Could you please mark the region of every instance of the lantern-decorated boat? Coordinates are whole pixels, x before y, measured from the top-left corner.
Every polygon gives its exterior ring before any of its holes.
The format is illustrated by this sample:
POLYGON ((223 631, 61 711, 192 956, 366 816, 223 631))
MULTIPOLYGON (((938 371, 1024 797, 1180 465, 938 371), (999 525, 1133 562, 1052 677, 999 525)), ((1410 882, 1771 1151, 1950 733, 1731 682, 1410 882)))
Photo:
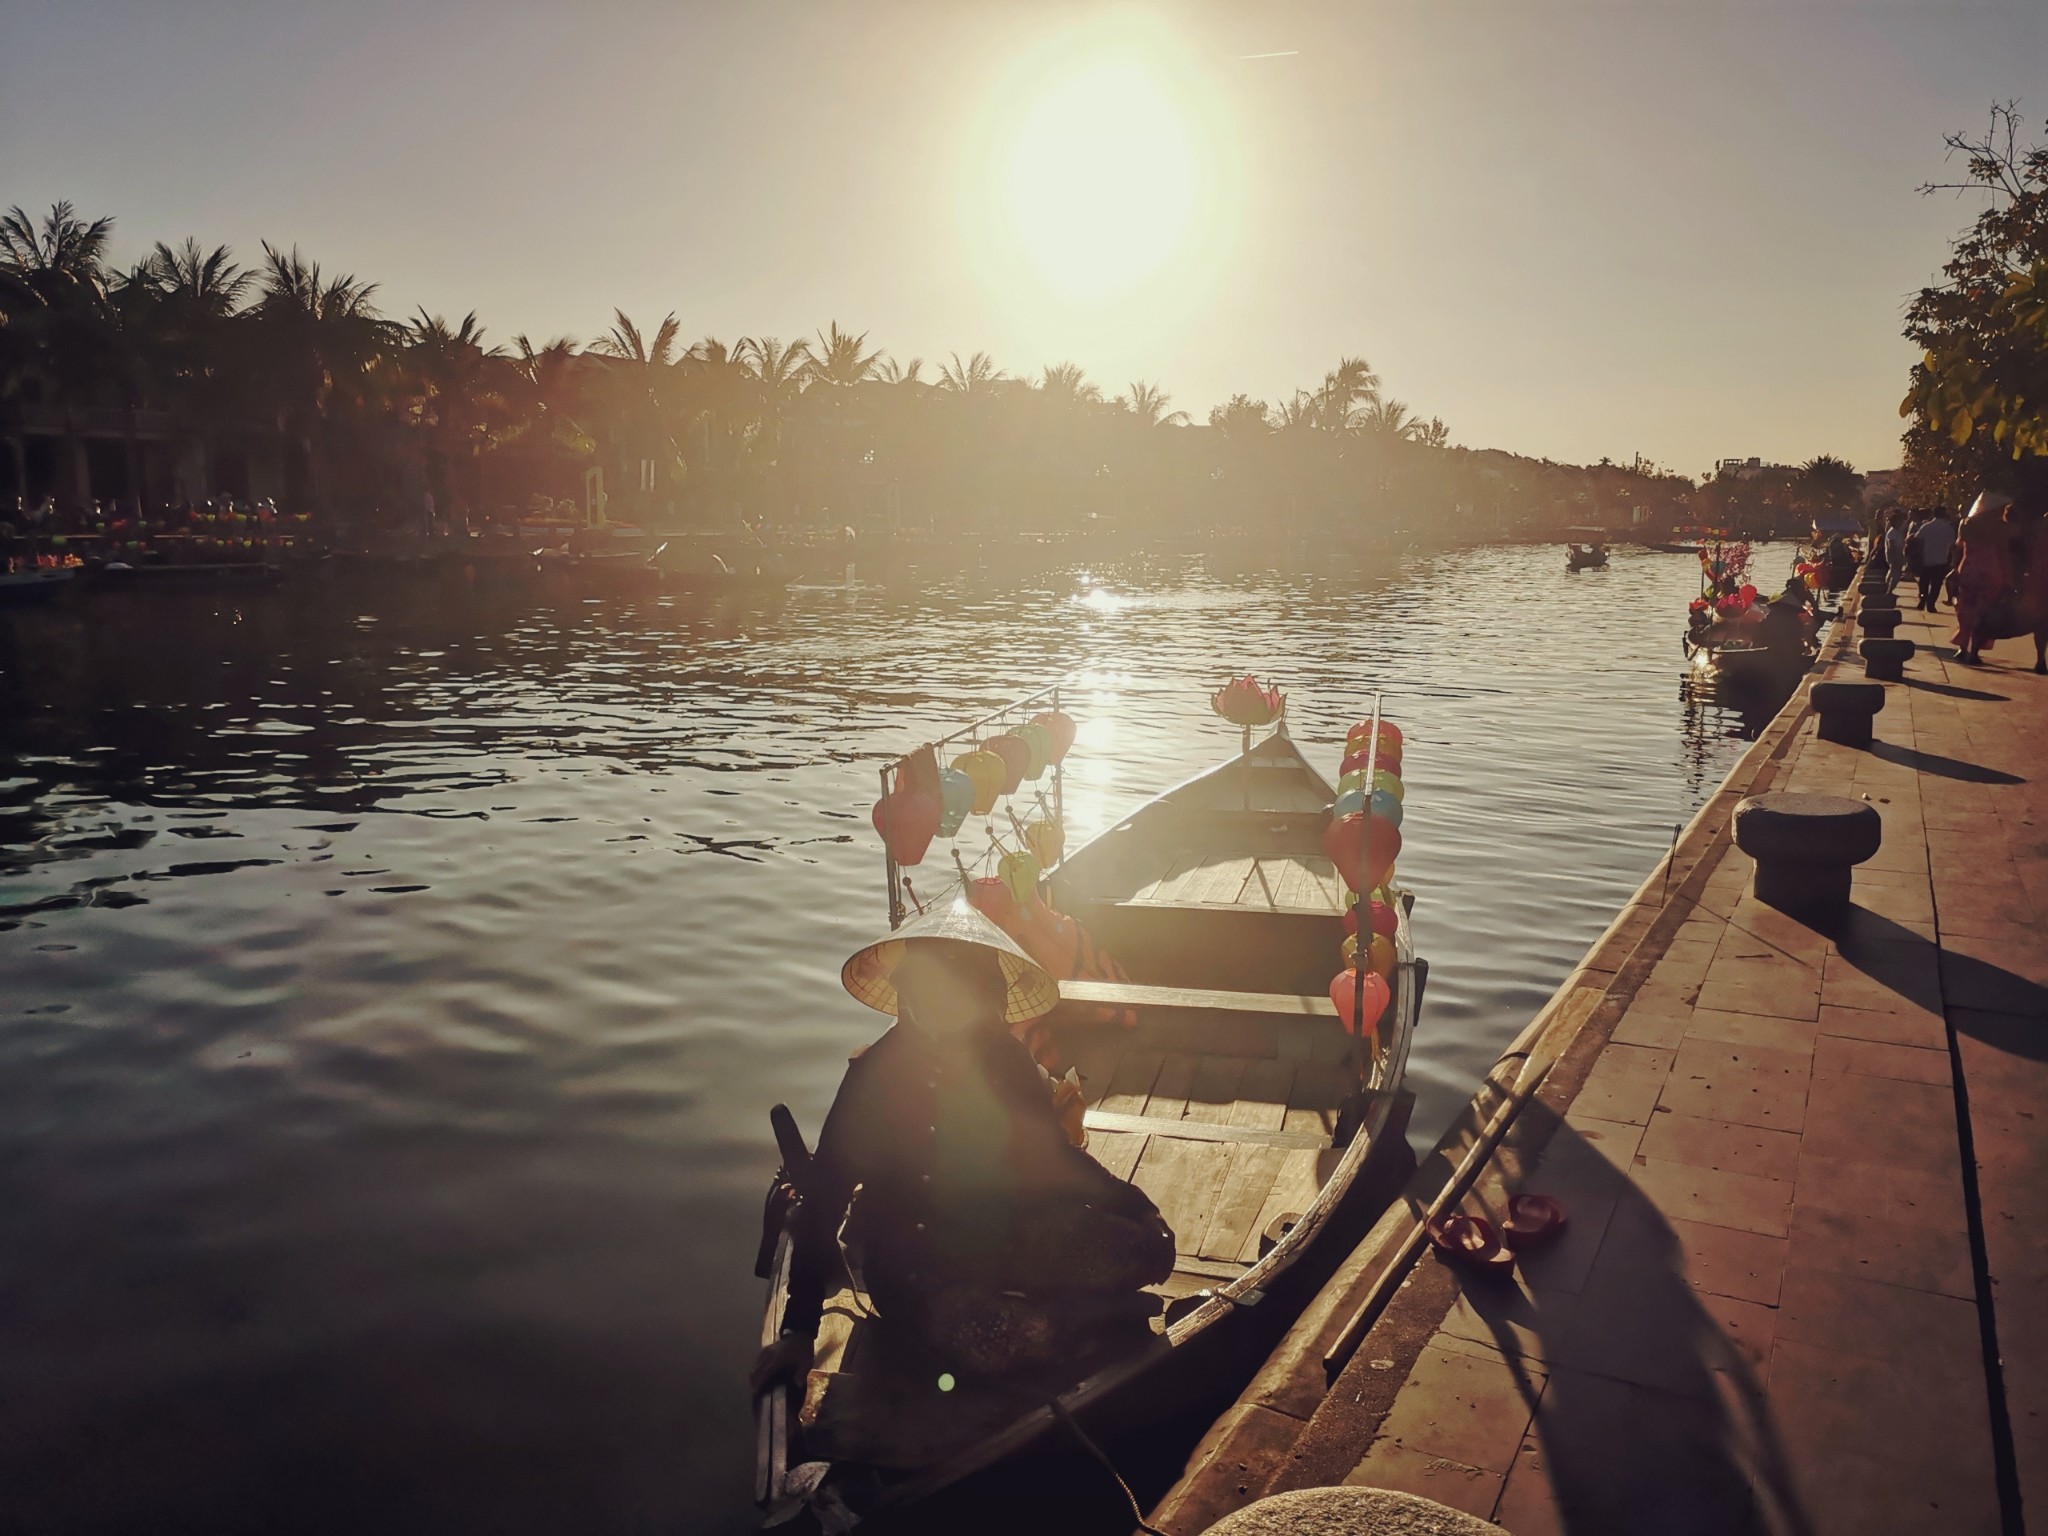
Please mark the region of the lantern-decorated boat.
MULTIPOLYGON (((1700 548, 1701 585, 1699 595, 1690 602, 1683 649, 1695 668, 1734 682, 1771 682, 1801 669, 1811 653, 1813 628, 1811 611, 1802 611, 1797 624, 1789 625, 1770 622, 1775 600, 1765 598, 1749 578, 1753 553, 1749 542, 1708 529, 1700 548)), ((1793 579, 1801 590, 1811 590, 1807 569, 1796 566, 1793 579)))
MULTIPOLYGON (((859 1286, 857 1256, 826 1303, 814 1366, 803 1392, 772 1392, 757 1404, 757 1497, 768 1525, 808 1521, 823 1529, 973 1529, 993 1506, 1025 1523, 1051 1521, 1076 1498, 1123 1498, 1106 1472, 1165 1442, 1185 1448, 1234 1396, 1407 1176, 1405 1065, 1428 974, 1409 933, 1412 897, 1395 878, 1403 800, 1400 732, 1373 707, 1346 737, 1335 785, 1310 763, 1285 728, 1283 696, 1242 677, 1213 695, 1214 710, 1241 729, 1237 752, 1150 800, 1072 853, 1064 851, 1062 765, 1076 733, 1057 688, 1021 701, 885 768, 873 820, 884 840, 891 926, 951 900, 977 905, 1060 980, 1061 1006, 1025 1036, 1092 1157, 1147 1192, 1175 1233, 1177 1257, 1149 1335, 1034 1372, 976 1381, 893 1335, 859 1286), (989 845, 971 861, 961 844, 989 845)), ((770 1280, 762 1339, 776 1338, 786 1297, 789 1220, 809 1153, 785 1109, 774 1116, 783 1158, 765 1224, 759 1271, 770 1280)), ((1164 1487, 1177 1463, 1130 1479, 1164 1487)))

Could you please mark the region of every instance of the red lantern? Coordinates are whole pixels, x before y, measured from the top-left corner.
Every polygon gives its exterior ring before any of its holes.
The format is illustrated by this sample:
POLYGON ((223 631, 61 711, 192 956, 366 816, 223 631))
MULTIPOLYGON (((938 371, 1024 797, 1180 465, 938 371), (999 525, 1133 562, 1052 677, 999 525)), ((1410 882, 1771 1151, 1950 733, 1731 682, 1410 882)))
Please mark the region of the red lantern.
POLYGON ((1375 972, 1367 971, 1362 979, 1355 970, 1348 968, 1339 972, 1330 982, 1329 995, 1347 1032, 1354 1035, 1375 1030, 1391 999, 1391 993, 1386 979, 1375 972), (1363 999, 1362 1015, 1359 1008, 1361 990, 1363 999))
POLYGON ((1017 790, 1031 763, 1031 753, 1028 744, 1014 735, 1004 734, 982 744, 982 749, 997 756, 1004 764, 1004 781, 1001 793, 1007 795, 1017 790))
MULTIPOLYGON (((1401 756, 1398 746, 1390 748, 1383 742, 1374 761, 1376 767, 1393 773, 1399 777, 1401 756)), ((1368 762, 1368 752, 1365 747, 1361 746, 1345 755, 1340 766, 1340 774, 1347 774, 1364 769, 1368 762)))
POLYGON ((937 799, 919 791, 900 789, 874 803, 871 818, 892 859, 901 866, 914 866, 921 861, 938 831, 941 809, 937 799))
POLYGON ((895 787, 899 790, 909 790, 927 794, 935 800, 943 799, 940 773, 934 747, 927 745, 907 755, 898 763, 895 778, 895 787))
POLYGON ((1364 893, 1377 887, 1398 858, 1402 841, 1399 829, 1384 818, 1353 813, 1341 818, 1332 818, 1323 838, 1326 852, 1352 891, 1364 893))
MULTIPOLYGON (((1392 907, 1383 902, 1370 901, 1368 918, 1371 933, 1392 939, 1398 933, 1398 918, 1392 907)), ((1347 906, 1343 914, 1343 924, 1347 935, 1357 935, 1357 906, 1347 906)))
POLYGON ((1002 879, 994 877, 984 877, 970 881, 966 889, 967 899, 978 911, 1006 933, 1012 931, 1018 923, 1019 913, 1014 893, 1002 879))
POLYGON ((1078 728, 1072 717, 1063 711, 1056 710, 1043 712, 1033 717, 1031 722, 1045 729, 1051 737, 1052 745, 1049 762, 1056 764, 1061 762, 1074 743, 1078 728))

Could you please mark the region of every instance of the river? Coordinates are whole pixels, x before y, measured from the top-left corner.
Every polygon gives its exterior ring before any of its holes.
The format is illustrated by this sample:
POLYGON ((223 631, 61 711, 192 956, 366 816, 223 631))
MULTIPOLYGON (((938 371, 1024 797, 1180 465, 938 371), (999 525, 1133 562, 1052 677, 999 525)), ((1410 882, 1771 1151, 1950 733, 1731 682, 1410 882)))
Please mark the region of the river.
POLYGON ((106 595, 0 622, 0 1527, 81 1532, 745 1531, 751 1435, 742 1385, 761 1292, 750 1271, 771 1151, 765 1109, 783 1099, 814 1134, 847 1055, 882 1026, 837 988, 840 960, 884 925, 880 848, 866 817, 883 760, 1061 675, 1081 731, 1065 779, 1070 846, 1235 746, 1206 692, 1246 668, 1288 690, 1292 730, 1326 766, 1370 687, 1407 734, 1404 880, 1418 892, 1414 932, 1434 968, 1411 1070, 1418 1144, 1434 1137, 1744 749, 1739 717, 1682 692, 1678 636, 1697 572, 1691 557, 1618 550, 1609 570, 1566 575, 1557 545, 1413 555, 1374 574, 1209 570, 1184 558, 795 590, 772 605, 560 600, 454 587, 374 594, 333 584, 235 598, 106 595))

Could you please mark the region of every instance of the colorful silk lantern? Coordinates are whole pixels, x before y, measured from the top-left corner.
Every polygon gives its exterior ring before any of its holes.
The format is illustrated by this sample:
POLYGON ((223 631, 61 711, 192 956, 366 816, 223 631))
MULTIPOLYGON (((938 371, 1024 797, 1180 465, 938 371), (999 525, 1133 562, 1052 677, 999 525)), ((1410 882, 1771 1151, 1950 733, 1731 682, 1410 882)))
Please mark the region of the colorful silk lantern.
POLYGON ((1389 820, 1396 828, 1401 825, 1404 813, 1402 801, 1383 788, 1376 788, 1371 797, 1371 806, 1374 817, 1389 820))
POLYGON ((1042 866, 1049 868, 1057 866, 1063 856, 1064 830, 1059 818, 1048 815, 1024 824, 1023 833, 1026 844, 1042 866))
POLYGON ((1396 964, 1396 952, 1393 940, 1383 935, 1374 934, 1368 947, 1368 966, 1373 973, 1391 982, 1396 964))
POLYGON ((1054 764, 1061 763, 1074 743, 1078 728, 1073 718, 1063 711, 1044 711, 1033 717, 1030 723, 1044 728, 1050 736, 1052 745, 1049 761, 1054 764))
POLYGON ((871 818, 891 857, 898 865, 913 866, 920 863, 940 825, 941 809, 934 797, 920 791, 899 789, 877 801, 871 812, 871 818))
POLYGON ((1384 790, 1397 800, 1405 800, 1405 790, 1401 779, 1396 775, 1383 769, 1377 771, 1374 776, 1373 785, 1375 792, 1384 790))
POLYGON ((1284 709, 1285 697, 1278 689, 1262 686, 1250 673, 1231 681, 1211 695, 1212 709, 1219 715, 1237 725, 1248 728, 1267 725, 1277 719, 1284 709))
POLYGON ((1338 787, 1341 794, 1356 791, 1363 793, 1365 782, 1365 773, 1362 768, 1344 774, 1339 778, 1338 787))
POLYGON ((998 861, 998 876, 1021 907, 1036 895, 1038 879, 1041 873, 1039 862, 1029 851, 1006 852, 998 861))
POLYGON ((1333 977, 1328 993, 1348 1034, 1374 1033, 1391 997, 1387 979, 1369 970, 1362 978, 1354 969, 1346 968, 1333 977), (1363 1011, 1358 1008, 1362 993, 1363 1011))
POLYGON ((1027 724, 1017 728, 1013 735, 1024 742, 1031 755, 1023 775, 1024 780, 1037 780, 1052 762, 1051 753, 1053 742, 1051 734, 1045 727, 1035 724, 1027 724))
POLYGON ((1330 821, 1324 836, 1325 851, 1352 891, 1367 891, 1378 885, 1397 857, 1401 846, 1401 832, 1383 819, 1352 815, 1330 821))
POLYGON ((996 755, 1002 762, 1005 770, 1002 793, 1006 795, 1015 792, 1023 780, 1031 758, 1030 749, 1018 736, 1006 733, 983 743, 983 749, 996 755))
POLYGON ((1335 819, 1361 813, 1365 807, 1365 799, 1362 787, 1355 786, 1342 792, 1333 803, 1332 814, 1335 819))
POLYGON ((927 744, 905 756, 896 766, 895 789, 921 791, 942 802, 943 794, 939 769, 934 748, 927 744))
POLYGON ((974 781, 968 774, 956 768, 947 768, 941 774, 941 817, 937 834, 949 838, 955 835, 973 809, 976 793, 974 781))
POLYGON ((1019 913, 1017 901, 1011 889, 1002 879, 995 877, 982 877, 970 881, 965 889, 968 902, 999 928, 1009 933, 1017 924, 1019 913))
POLYGON ((1003 792, 1006 769, 1003 759, 991 752, 978 749, 955 758, 951 767, 966 774, 974 784, 974 797, 971 809, 974 814, 985 814, 993 809, 1003 792))

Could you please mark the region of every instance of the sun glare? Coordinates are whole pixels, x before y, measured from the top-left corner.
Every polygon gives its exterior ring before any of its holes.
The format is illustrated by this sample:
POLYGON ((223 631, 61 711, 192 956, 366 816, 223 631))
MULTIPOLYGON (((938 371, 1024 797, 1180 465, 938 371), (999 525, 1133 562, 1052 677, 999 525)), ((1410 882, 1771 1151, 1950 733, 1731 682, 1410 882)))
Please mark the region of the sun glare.
POLYGON ((1135 61, 1106 61, 1062 77, 1041 94, 1019 122, 1007 167, 1007 202, 1018 240, 1049 286, 1068 298, 1101 301, 1130 291, 1167 263, 1185 242, 1195 201, 1195 159, 1184 117, 1148 70, 1135 61))

